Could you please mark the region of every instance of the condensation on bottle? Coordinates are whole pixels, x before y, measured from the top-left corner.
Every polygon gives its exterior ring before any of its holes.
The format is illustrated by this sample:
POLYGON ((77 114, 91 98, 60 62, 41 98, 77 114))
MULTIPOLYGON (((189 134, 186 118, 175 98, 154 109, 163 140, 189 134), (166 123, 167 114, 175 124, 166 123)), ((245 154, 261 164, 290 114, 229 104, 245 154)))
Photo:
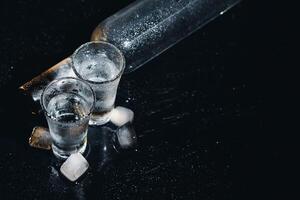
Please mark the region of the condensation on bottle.
POLYGON ((131 4, 100 23, 93 32, 91 39, 93 41, 102 40, 113 44, 119 48, 123 53, 126 59, 126 65, 125 72, 130 72, 135 70, 147 62, 192 33, 216 17, 222 14, 241 0, 138 0, 131 4))

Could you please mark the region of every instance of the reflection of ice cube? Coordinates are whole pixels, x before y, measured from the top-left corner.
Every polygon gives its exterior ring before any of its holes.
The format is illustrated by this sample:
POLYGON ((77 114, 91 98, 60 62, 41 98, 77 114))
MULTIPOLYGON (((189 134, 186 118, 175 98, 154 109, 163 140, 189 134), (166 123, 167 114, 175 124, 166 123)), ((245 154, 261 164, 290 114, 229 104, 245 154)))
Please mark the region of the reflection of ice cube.
POLYGON ((119 127, 124 125, 125 124, 129 122, 132 122, 134 117, 134 112, 131 110, 124 107, 118 106, 113 110, 111 114, 111 118, 110 118, 112 123, 119 127))
POLYGON ((51 148, 52 141, 51 136, 48 129, 47 129, 43 127, 34 127, 30 138, 29 139, 29 145, 36 148, 45 149, 50 150, 51 148))
POLYGON ((128 123, 123 126, 119 128, 118 128, 117 132, 117 136, 119 144, 122 149, 127 149, 133 147, 134 147, 137 142, 137 140, 136 133, 134 129, 131 125, 132 124, 128 123))
POLYGON ((79 153, 74 153, 76 154, 72 154, 62 165, 60 169, 61 173, 68 179, 71 181, 75 181, 81 176, 85 173, 89 166, 89 165, 86 159, 79 153))

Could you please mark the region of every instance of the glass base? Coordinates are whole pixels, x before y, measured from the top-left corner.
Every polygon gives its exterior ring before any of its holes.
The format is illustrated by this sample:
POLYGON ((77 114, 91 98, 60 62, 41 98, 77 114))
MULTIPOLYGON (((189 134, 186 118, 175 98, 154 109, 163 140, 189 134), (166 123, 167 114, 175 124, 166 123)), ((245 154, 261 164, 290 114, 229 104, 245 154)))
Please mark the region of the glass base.
POLYGON ((70 155, 78 152, 82 154, 85 152, 87 145, 87 139, 85 139, 82 144, 78 146, 75 148, 71 148, 67 150, 64 150, 58 147, 53 144, 52 145, 52 149, 53 153, 57 158, 62 159, 67 159, 70 155))
POLYGON ((94 126, 98 126, 103 125, 109 122, 110 121, 111 113, 112 110, 104 113, 99 114, 95 113, 94 114, 93 112, 89 121, 89 125, 94 126))

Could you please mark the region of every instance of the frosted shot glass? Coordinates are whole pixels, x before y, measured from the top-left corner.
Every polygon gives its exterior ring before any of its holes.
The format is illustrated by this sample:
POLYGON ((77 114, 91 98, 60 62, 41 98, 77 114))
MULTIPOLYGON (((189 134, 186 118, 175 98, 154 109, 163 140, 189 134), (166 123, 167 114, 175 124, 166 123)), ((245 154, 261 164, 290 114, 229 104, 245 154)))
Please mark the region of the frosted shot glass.
POLYGON ((82 153, 86 150, 87 140, 88 124, 92 110, 93 110, 95 101, 95 96, 93 91, 89 84, 76 78, 67 77, 55 80, 48 85, 43 91, 40 102, 48 123, 50 133, 52 140, 52 150, 55 156, 64 159, 74 153, 78 152, 82 153))
POLYGON ((109 43, 100 41, 94 42, 89 42, 82 45, 73 53, 72 57, 72 67, 74 72, 77 76, 79 78, 86 81, 92 88, 95 94, 96 99, 95 103, 95 107, 92 113, 91 119, 89 123, 91 125, 102 125, 106 123, 110 120, 111 111, 113 110, 117 92, 118 87, 120 79, 123 73, 125 66, 125 60, 123 55, 121 51, 113 45, 109 43))

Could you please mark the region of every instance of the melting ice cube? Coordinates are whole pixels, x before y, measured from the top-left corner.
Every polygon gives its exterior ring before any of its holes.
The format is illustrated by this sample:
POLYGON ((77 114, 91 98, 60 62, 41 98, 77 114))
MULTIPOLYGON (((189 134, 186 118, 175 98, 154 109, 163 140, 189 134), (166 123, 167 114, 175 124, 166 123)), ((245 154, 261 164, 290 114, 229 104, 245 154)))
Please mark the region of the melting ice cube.
POLYGON ((37 127, 39 126, 35 127, 34 127, 31 135, 29 139, 29 145, 33 147, 43 149, 50 150, 51 148, 52 143, 52 139, 48 129, 43 127, 37 127))
POLYGON ((133 111, 129 109, 124 107, 118 106, 112 111, 111 116, 111 122, 115 125, 119 127, 123 126, 124 125, 129 122, 132 122, 134 117, 134 113, 133 111))
POLYGON ((122 149, 127 149, 133 147, 134 147, 137 142, 137 140, 136 133, 134 129, 130 123, 128 123, 124 125, 117 129, 117 136, 119 144, 122 149))
POLYGON ((74 153, 76 154, 72 154, 62 165, 60 169, 61 173, 68 179, 71 181, 75 181, 81 176, 85 173, 89 166, 89 165, 86 159, 79 153, 74 153))

